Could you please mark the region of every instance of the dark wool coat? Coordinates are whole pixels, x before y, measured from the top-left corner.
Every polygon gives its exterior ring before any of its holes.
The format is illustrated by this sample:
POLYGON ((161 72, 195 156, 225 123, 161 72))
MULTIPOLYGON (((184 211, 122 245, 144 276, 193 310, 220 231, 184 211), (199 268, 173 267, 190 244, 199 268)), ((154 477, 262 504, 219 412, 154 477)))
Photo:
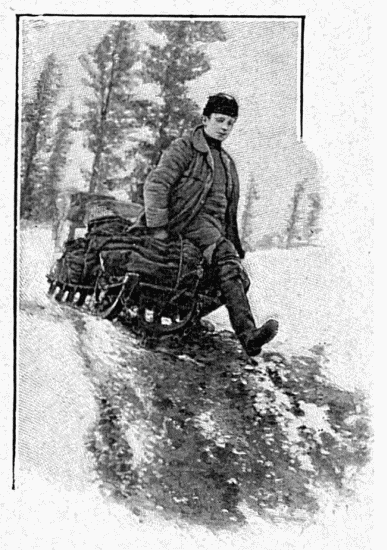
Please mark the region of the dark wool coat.
MULTIPOLYGON (((203 133, 203 126, 198 126, 188 137, 176 139, 164 152, 157 167, 151 172, 146 181, 144 187, 145 223, 148 228, 164 228, 173 234, 182 234, 197 214, 204 203, 213 182, 214 170, 214 162, 208 145, 203 133)), ((222 159, 225 165, 227 174, 227 193, 228 205, 226 213, 226 236, 234 245, 240 257, 244 258, 244 254, 238 233, 237 222, 237 209, 239 197, 239 182, 236 168, 234 162, 228 153, 222 149, 222 159)))

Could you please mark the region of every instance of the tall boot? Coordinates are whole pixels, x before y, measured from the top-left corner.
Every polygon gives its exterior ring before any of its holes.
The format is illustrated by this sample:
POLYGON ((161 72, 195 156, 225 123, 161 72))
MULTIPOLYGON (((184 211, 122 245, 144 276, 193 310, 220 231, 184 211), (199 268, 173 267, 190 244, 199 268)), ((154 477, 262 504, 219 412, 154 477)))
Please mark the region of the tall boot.
POLYGON ((254 356, 260 354, 262 346, 274 338, 278 331, 278 321, 271 319, 257 329, 246 294, 250 284, 248 276, 242 267, 238 253, 232 243, 228 239, 223 239, 218 243, 213 255, 214 276, 218 280, 223 299, 228 311, 231 325, 245 350, 249 356, 254 356))
POLYGON ((261 351, 262 346, 272 340, 278 332, 278 322, 272 318, 257 329, 246 294, 241 277, 236 274, 233 276, 220 277, 220 286, 222 293, 229 315, 231 325, 246 352, 250 356, 257 356, 261 351))

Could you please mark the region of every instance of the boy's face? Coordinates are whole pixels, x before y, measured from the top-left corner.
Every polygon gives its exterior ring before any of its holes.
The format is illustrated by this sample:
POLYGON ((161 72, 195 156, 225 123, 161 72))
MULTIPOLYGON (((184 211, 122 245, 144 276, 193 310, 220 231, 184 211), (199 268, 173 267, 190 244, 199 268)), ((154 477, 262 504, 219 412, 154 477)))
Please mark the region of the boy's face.
POLYGON ((208 117, 203 115, 203 122, 205 131, 207 135, 215 139, 220 141, 224 141, 230 134, 236 121, 236 118, 226 115, 218 113, 213 113, 208 117))

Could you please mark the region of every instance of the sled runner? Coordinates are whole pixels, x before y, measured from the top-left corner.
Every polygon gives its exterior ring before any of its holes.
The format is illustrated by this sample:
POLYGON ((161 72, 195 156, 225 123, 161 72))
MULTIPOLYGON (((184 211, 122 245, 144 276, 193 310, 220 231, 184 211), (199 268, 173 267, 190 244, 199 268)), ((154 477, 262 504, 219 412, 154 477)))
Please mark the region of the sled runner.
POLYGON ((132 221, 115 214, 95 218, 87 223, 87 232, 84 237, 67 240, 64 245, 64 252, 47 277, 50 285, 49 292, 57 301, 69 304, 110 320, 118 319, 139 334, 157 337, 182 332, 197 322, 201 318, 222 305, 220 294, 213 286, 211 271, 205 264, 199 250, 190 242, 181 238, 164 242, 154 239, 147 228, 134 227, 132 221))

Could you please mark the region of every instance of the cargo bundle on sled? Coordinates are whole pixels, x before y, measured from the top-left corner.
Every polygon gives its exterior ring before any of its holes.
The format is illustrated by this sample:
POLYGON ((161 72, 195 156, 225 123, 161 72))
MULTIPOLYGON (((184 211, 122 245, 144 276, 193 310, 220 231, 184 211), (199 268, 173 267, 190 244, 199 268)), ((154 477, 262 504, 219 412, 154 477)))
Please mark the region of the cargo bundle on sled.
MULTIPOLYGON (((205 264, 199 250, 190 242, 179 237, 175 240, 162 241, 154 239, 146 228, 133 226, 133 220, 123 216, 110 196, 105 202, 104 215, 96 215, 87 221, 87 232, 83 237, 67 239, 63 247, 63 253, 47 277, 50 284, 49 292, 57 301, 68 303, 110 320, 118 319, 129 326, 137 333, 157 337, 184 331, 204 316, 222 305, 219 292, 213 287, 211 271, 205 264)), ((87 200, 91 205, 93 196, 88 196, 87 200)), ((97 202, 102 205, 104 201, 101 196, 97 202)), ((74 229, 69 233, 74 238, 74 229)))

